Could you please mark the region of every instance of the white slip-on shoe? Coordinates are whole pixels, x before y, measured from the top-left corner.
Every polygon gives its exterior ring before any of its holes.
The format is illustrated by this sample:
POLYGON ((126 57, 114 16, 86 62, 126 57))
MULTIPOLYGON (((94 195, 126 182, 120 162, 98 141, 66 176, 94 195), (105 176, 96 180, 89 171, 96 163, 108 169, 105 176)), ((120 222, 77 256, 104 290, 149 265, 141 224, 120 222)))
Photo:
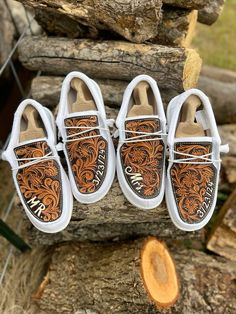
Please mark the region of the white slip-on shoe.
POLYGON ((208 97, 202 92, 196 89, 190 89, 171 100, 168 106, 167 113, 168 134, 167 141, 169 156, 165 196, 168 209, 170 216, 175 226, 182 230, 188 231, 192 231, 200 229, 206 225, 212 216, 216 204, 220 167, 220 152, 228 152, 228 145, 221 145, 221 140, 218 131, 213 111, 208 97))
POLYGON ((73 199, 67 175, 61 165, 59 157, 56 148, 55 122, 52 113, 46 108, 37 102, 31 99, 26 99, 20 104, 15 112, 12 131, 7 149, 2 153, 2 158, 8 161, 12 168, 12 172, 15 186, 18 194, 27 216, 35 227, 41 231, 48 233, 55 233, 65 229, 70 220, 73 206, 73 199))
POLYGON ((117 174, 120 186, 128 201, 137 207, 143 209, 150 209, 159 205, 163 199, 164 193, 165 169, 165 147, 166 125, 166 120, 161 97, 158 87, 154 79, 146 75, 140 75, 132 80, 125 91, 122 104, 116 122, 119 135, 119 142, 117 150, 117 174))
POLYGON ((101 92, 99 86, 91 79, 81 72, 71 72, 65 77, 62 87, 58 113, 56 121, 63 144, 63 150, 67 160, 69 176, 72 189, 74 196, 79 202, 89 204, 100 200, 107 194, 112 184, 115 173, 115 152, 112 139, 109 130, 109 124, 111 121, 106 119, 105 109, 101 92))

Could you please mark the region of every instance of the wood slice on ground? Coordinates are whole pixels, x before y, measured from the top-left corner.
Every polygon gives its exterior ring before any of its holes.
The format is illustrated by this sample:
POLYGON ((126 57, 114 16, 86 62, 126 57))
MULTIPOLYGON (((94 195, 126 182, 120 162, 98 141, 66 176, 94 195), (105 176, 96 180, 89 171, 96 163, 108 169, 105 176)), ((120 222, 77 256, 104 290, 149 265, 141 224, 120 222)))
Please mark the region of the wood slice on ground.
MULTIPOLYGON (((51 264, 46 276, 47 280, 41 287, 43 293, 37 302, 42 312, 52 314, 63 313, 67 314, 82 310, 87 313, 106 313, 119 314, 123 313, 136 314, 179 313, 188 314, 192 313, 217 314, 233 314, 236 310, 236 271, 235 262, 212 256, 202 252, 184 249, 180 250, 176 249, 172 252, 180 279, 181 288, 179 300, 171 309, 158 309, 153 305, 144 288, 142 276, 140 276, 140 256, 139 252, 143 245, 143 239, 123 243, 107 244, 67 244, 56 249, 53 255, 51 264)), ((159 255, 148 255, 147 258, 151 267, 148 280, 150 284, 153 276, 153 286, 158 277, 165 278, 167 269, 160 261, 159 255)), ((176 279, 174 273, 170 270, 169 275, 172 279, 172 291, 176 291, 176 279)), ((169 283, 167 279, 165 294, 170 296, 169 283)))
POLYGON ((222 159, 222 165, 228 182, 232 184, 232 183, 236 183, 236 156, 223 156, 222 159))
MULTIPOLYGON (((36 9, 36 17, 39 14, 46 24, 52 27, 53 25, 52 20, 50 20, 54 12, 57 17, 64 15, 70 17, 80 25, 88 27, 90 29, 90 33, 96 33, 96 30, 104 30, 109 29, 119 34, 130 41, 139 43, 156 36, 157 32, 157 26, 161 18, 162 0, 142 1, 131 0, 113 1, 95 0, 97 1, 83 0, 78 1, 58 0, 59 1, 51 0, 21 0, 22 4, 32 7, 36 9)), ((56 21, 54 18, 54 24, 56 21)), ((68 28, 68 22, 66 26, 68 28)))
POLYGON ((222 125, 218 126, 219 132, 222 142, 222 143, 226 144, 227 142, 229 145, 229 155, 236 156, 236 124, 224 124, 226 125, 222 125))
POLYGON ((148 235, 159 236, 171 242, 175 239, 191 239, 196 238, 201 239, 202 235, 201 231, 197 232, 189 233, 180 230, 175 227, 171 221, 166 207, 164 203, 154 209, 146 211, 136 208, 126 200, 116 180, 108 194, 101 201, 88 205, 79 203, 75 201, 71 220, 67 228, 61 232, 53 234, 48 234, 41 232, 32 226, 25 214, 23 228, 25 234, 23 238, 33 246, 50 245, 67 241, 75 240, 82 241, 104 241, 115 240, 115 241, 127 239, 139 236, 146 236, 148 235))
POLYGON ((211 25, 218 19, 223 9, 223 8, 225 1, 226 0, 211 0, 208 5, 204 6, 203 8, 199 10, 198 15, 198 20, 199 22, 204 24, 211 25))
MULTIPOLYGON (((61 87, 64 77, 52 76, 39 76, 32 79, 31 90, 31 94, 34 99, 46 106, 52 109, 56 107, 59 102, 61 87)), ((123 97, 124 92, 128 84, 127 81, 114 80, 104 79, 96 79, 96 81, 100 87, 102 92, 103 98, 106 105, 113 107, 120 107, 123 97)), ((165 89, 161 89, 161 95, 165 108, 170 100, 178 94, 173 90, 165 89)))
POLYGON ((194 49, 175 48, 150 44, 136 44, 120 41, 97 41, 81 39, 53 38, 38 36, 28 36, 22 40, 18 50, 20 59, 24 66, 31 70, 40 70, 55 75, 64 75, 76 69, 94 78, 129 80, 140 74, 146 74, 150 75, 157 81, 159 86, 163 88, 168 88, 179 91, 196 86, 201 67, 201 59, 194 49))
POLYGON ((197 21, 197 17, 198 15, 197 10, 178 9, 164 6, 163 11, 163 18, 162 22, 158 27, 158 33, 156 37, 151 42, 164 45, 176 46, 181 47, 190 47, 194 34, 197 21))
MULTIPOLYGON (((236 190, 234 190, 230 196, 221 209, 218 216, 208 240, 207 244, 207 248, 212 251, 220 255, 232 260, 236 261, 236 190)), ((236 269, 236 264, 235 267, 236 269)))

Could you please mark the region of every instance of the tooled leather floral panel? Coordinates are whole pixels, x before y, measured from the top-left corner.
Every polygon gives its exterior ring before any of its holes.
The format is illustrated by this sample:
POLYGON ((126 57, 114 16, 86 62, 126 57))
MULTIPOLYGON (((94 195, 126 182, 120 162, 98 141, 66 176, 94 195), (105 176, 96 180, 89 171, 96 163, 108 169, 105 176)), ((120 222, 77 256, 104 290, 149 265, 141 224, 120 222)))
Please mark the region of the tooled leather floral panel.
MULTIPOLYGON (((89 194, 97 191, 101 186, 106 176, 107 162, 107 141, 101 136, 97 136, 101 132, 97 129, 80 134, 69 138, 72 139, 80 138, 81 139, 65 143, 71 167, 79 193, 89 194)), ((75 117, 65 119, 65 125, 67 128, 67 135, 71 135, 85 131, 89 128, 93 128, 98 126, 98 118, 94 115, 89 116, 75 117), (72 128, 74 127, 80 127, 78 128, 72 128)))
MULTIPOLYGON (((45 160, 25 167, 18 170, 16 177, 23 198, 28 209, 34 217, 43 222, 51 222, 56 220, 61 216, 62 196, 62 192, 60 170, 58 163, 54 160, 45 160)), ((41 157, 47 155, 51 151, 46 142, 44 141, 40 141, 20 146, 14 149, 17 158, 22 159, 41 157)), ((31 161, 29 160, 19 161, 19 165, 22 165, 31 161)))
MULTIPOLYGON (((176 203, 179 214, 182 220, 187 223, 192 224, 201 222, 207 215, 212 205, 215 193, 216 175, 216 170, 213 164, 204 164, 204 160, 198 159, 193 160, 200 163, 199 164, 183 163, 174 163, 170 170, 170 175, 176 203)), ((212 143, 203 143, 199 144, 193 143, 179 143, 175 145, 175 151, 188 154, 199 156, 211 153, 212 149, 212 143)), ((180 159, 189 158, 186 156, 175 154, 175 158, 180 159)))
MULTIPOLYGON (((132 142, 123 144, 120 150, 120 154, 123 172, 127 182, 131 188, 138 196, 149 199, 158 196, 162 180, 164 160, 164 143, 162 139, 148 140, 157 137, 156 135, 147 135, 143 141, 132 142)), ((126 133, 126 138, 130 138, 140 135, 135 132, 142 132, 153 133, 160 130, 160 123, 159 119, 138 119, 125 122, 125 129, 133 132, 126 133)))

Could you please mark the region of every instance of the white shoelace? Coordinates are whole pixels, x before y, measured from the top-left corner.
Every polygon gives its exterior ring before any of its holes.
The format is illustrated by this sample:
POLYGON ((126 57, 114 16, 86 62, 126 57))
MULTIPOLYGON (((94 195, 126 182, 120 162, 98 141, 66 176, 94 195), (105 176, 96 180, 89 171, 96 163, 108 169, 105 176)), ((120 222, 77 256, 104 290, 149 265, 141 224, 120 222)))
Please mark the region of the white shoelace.
POLYGON ((152 132, 144 132, 128 130, 124 129, 125 130, 116 130, 115 134, 114 132, 114 138, 118 137, 120 131, 121 132, 122 132, 134 134, 138 134, 138 135, 126 138, 123 140, 119 140, 119 143, 130 143, 146 141, 153 141, 162 139, 162 136, 167 136, 167 134, 166 133, 162 133, 162 131, 152 132), (153 138, 146 138, 149 136, 156 136, 153 138))
POLYGON ((12 170, 17 170, 33 165, 46 160, 53 159, 55 158, 52 156, 52 152, 49 152, 49 153, 43 156, 38 157, 26 158, 16 158, 14 159, 18 162, 25 161, 29 161, 21 165, 19 165, 15 168, 12 168, 12 170))
POLYGON ((221 159, 214 159, 210 158, 213 154, 212 152, 207 154, 201 155, 199 156, 185 153, 172 150, 173 153, 176 154, 183 156, 189 157, 190 158, 170 159, 167 161, 174 163, 191 164, 210 164, 214 162, 221 162, 221 159), (200 159, 204 161, 193 161, 197 159, 200 159))
MULTIPOLYGON (((105 128, 101 127, 99 125, 94 127, 78 126, 64 126, 65 129, 76 129, 78 130, 83 129, 83 131, 78 132, 68 135, 67 135, 66 139, 63 140, 63 142, 70 142, 82 140, 99 137, 101 136, 100 132, 97 134, 87 136, 77 137, 79 136, 86 133, 96 130, 101 130, 108 131, 109 133, 109 128, 105 128)), ((114 124, 114 119, 106 119, 108 127, 112 127, 114 124)))

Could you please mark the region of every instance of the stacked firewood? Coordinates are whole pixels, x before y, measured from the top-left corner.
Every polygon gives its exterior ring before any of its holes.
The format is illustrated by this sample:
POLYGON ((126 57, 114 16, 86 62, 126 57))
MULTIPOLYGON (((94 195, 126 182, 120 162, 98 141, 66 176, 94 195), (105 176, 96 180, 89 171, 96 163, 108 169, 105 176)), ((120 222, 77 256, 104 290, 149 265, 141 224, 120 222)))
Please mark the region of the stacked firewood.
MULTIPOLYGON (((158 313, 174 304, 173 309, 165 310, 165 313, 233 313, 236 308, 236 302, 232 297, 236 280, 236 273, 232 262, 224 263, 221 259, 189 248, 204 241, 204 232, 187 233, 176 229, 169 219, 165 204, 149 211, 142 211, 127 202, 116 180, 111 189, 104 199, 92 205, 82 205, 75 201, 72 219, 66 230, 56 234, 44 234, 37 230, 25 219, 24 224, 25 237, 32 246, 43 245, 60 245, 53 254, 50 268, 35 297, 43 313, 158 313), (149 235, 161 238, 171 247, 179 276, 175 272, 175 267, 165 245, 149 235)), ((97 81, 102 90, 107 112, 109 118, 115 118, 120 106, 124 90, 130 80, 140 74, 149 74, 158 82, 165 105, 175 95, 188 88, 197 87, 201 66, 201 59, 196 51, 190 48, 197 20, 210 25, 218 18, 223 5, 224 0, 154 0, 150 1, 138 0, 80 0, 20 0, 25 5, 34 9, 36 19, 45 31, 45 35, 24 37, 18 50, 21 63, 30 70, 43 72, 33 80, 31 90, 33 98, 52 109, 57 105, 63 77, 70 71, 81 71, 97 81)))

